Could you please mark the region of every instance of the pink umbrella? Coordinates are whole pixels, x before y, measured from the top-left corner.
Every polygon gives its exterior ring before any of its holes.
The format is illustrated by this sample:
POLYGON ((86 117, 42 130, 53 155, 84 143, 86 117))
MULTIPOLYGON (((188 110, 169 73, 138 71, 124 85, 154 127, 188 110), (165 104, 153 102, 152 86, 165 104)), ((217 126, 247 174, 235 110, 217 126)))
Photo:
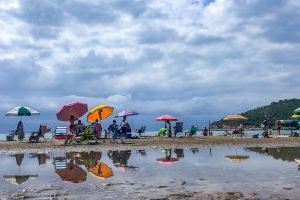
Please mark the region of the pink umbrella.
POLYGON ((63 121, 69 121, 72 115, 75 119, 77 119, 81 117, 88 111, 88 107, 87 104, 79 102, 74 102, 66 104, 56 113, 56 115, 58 120, 63 121))
POLYGON ((173 164, 179 160, 178 158, 169 157, 171 158, 164 157, 166 158, 160 158, 156 159, 157 162, 163 165, 169 165, 173 164))
POLYGON ((157 117, 156 120, 159 121, 175 121, 179 120, 175 117, 171 115, 162 115, 164 116, 157 117))

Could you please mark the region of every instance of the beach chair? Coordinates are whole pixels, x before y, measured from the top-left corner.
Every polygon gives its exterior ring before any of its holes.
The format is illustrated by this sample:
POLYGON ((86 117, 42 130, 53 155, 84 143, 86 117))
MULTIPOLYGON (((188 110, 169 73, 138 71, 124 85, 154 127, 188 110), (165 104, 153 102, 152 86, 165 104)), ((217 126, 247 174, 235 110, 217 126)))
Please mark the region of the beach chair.
POLYGON ((146 128, 146 126, 142 126, 141 128, 136 130, 137 133, 139 137, 141 137, 143 133, 144 135, 146 128))
POLYGON ((55 145, 55 142, 56 140, 63 141, 67 138, 68 128, 67 126, 56 126, 56 128, 54 130, 52 137, 52 138, 55 145))
POLYGON ((178 133, 183 133, 183 122, 176 122, 176 123, 174 127, 174 133, 175 137, 176 137, 178 133))
POLYGON ((31 142, 36 143, 40 141, 40 138, 44 138, 45 139, 44 135, 52 130, 46 126, 48 125, 43 125, 41 124, 38 131, 32 132, 31 131, 31 135, 29 137, 29 142, 31 142))

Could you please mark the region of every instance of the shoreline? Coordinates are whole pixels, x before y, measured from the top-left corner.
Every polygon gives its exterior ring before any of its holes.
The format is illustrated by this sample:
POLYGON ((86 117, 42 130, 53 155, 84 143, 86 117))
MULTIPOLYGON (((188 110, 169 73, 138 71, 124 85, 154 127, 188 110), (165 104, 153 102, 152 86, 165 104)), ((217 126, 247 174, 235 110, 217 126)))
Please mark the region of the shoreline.
POLYGON ((5 141, 0 141, 0 153, 35 153, 53 151, 76 151, 80 152, 84 151, 107 150, 148 149, 150 148, 154 149, 161 148, 179 148, 224 147, 276 147, 295 147, 300 146, 300 137, 270 138, 243 138, 220 136, 209 136, 205 137, 201 136, 202 137, 176 138, 161 138, 153 137, 137 139, 127 139, 123 142, 115 140, 103 140, 101 143, 92 145, 90 144, 72 144, 70 145, 54 144, 52 140, 48 140, 38 143, 30 143, 26 141, 22 142, 16 141, 11 142, 5 141))

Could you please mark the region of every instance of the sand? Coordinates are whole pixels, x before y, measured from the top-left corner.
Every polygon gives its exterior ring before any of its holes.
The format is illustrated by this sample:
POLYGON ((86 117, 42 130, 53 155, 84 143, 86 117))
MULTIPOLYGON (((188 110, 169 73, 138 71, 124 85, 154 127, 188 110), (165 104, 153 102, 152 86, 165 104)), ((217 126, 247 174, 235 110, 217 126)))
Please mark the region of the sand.
POLYGON ((17 141, 10 142, 4 141, 0 141, 0 152, 4 153, 15 152, 30 152, 55 151, 74 151, 105 150, 109 149, 113 150, 120 149, 132 149, 155 148, 184 148, 197 147, 230 146, 253 147, 283 147, 300 146, 300 138, 287 137, 283 138, 261 138, 257 139, 253 138, 241 138, 237 137, 235 138, 223 136, 212 136, 208 137, 200 137, 178 138, 163 138, 153 137, 137 139, 115 140, 111 140, 109 139, 101 141, 99 144, 94 144, 92 145, 87 143, 79 144, 63 145, 62 142, 49 140, 38 143, 31 143, 24 141, 21 142, 17 141))

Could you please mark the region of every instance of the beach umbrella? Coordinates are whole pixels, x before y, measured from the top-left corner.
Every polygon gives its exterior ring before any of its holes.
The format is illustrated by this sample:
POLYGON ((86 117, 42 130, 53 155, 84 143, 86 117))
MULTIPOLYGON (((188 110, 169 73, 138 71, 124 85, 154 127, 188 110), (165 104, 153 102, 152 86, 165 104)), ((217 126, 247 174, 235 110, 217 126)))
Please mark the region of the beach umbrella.
POLYGON ((114 116, 116 117, 114 118, 121 117, 123 118, 123 122, 125 122, 128 115, 129 116, 136 115, 140 114, 136 112, 131 110, 123 110, 116 115, 118 116, 114 116))
POLYGON ((20 154, 22 153, 18 154, 15 154, 14 156, 16 160, 17 166, 19 167, 19 171, 17 175, 4 175, 3 178, 8 182, 12 184, 19 185, 26 183, 37 178, 38 176, 37 174, 33 175, 21 175, 21 165, 24 158, 24 154, 20 154))
POLYGON ((87 116, 87 121, 90 122, 94 122, 97 120, 95 119, 102 120, 103 120, 109 117, 113 113, 114 109, 113 107, 105 105, 98 105, 96 106, 90 110, 87 116))
POLYGON ((248 155, 227 155, 229 156, 225 156, 225 159, 230 161, 234 163, 241 163, 241 162, 246 160, 250 158, 249 157, 248 155))
POLYGON ((85 182, 87 177, 87 172, 77 165, 75 164, 71 161, 71 162, 67 164, 66 168, 58 169, 55 170, 56 174, 58 174, 62 180, 63 181, 74 183, 78 183, 85 182))
POLYGON ((227 121, 241 121, 249 119, 241 115, 229 115, 222 118, 224 119, 222 120, 227 121))
POLYGON ((10 183, 15 185, 19 185, 24 184, 30 181, 34 180, 38 177, 37 173, 36 175, 5 175, 3 176, 4 180, 5 180, 10 183))
POLYGON ((40 115, 40 113, 36 111, 29 107, 25 106, 17 106, 12 108, 4 115, 9 116, 33 116, 40 115))
POLYGON ((175 121, 179 120, 175 117, 171 115, 162 115, 164 116, 157 117, 156 120, 159 121, 175 121))
POLYGON ((109 166, 102 162, 98 162, 96 166, 92 167, 91 166, 88 170, 91 175, 97 178, 104 179, 104 178, 108 178, 114 175, 113 174, 112 168, 109 167, 109 166))
POLYGON ((300 107, 296 109, 295 108, 294 112, 296 115, 300 115, 300 107))
POLYGON ((290 117, 293 119, 300 119, 300 114, 295 114, 290 117))
POLYGON ((56 113, 56 115, 58 120, 63 121, 69 121, 72 115, 75 119, 77 119, 81 117, 88 111, 88 107, 87 104, 79 102, 74 102, 66 104, 56 113))
POLYGON ((161 158, 156 159, 157 162, 164 165, 168 165, 173 164, 179 160, 178 158, 170 157, 171 158, 165 157, 161 158))
POLYGON ((117 115, 117 116, 114 117, 125 117, 134 115, 138 115, 139 113, 136 112, 131 110, 124 110, 120 111, 117 115))

